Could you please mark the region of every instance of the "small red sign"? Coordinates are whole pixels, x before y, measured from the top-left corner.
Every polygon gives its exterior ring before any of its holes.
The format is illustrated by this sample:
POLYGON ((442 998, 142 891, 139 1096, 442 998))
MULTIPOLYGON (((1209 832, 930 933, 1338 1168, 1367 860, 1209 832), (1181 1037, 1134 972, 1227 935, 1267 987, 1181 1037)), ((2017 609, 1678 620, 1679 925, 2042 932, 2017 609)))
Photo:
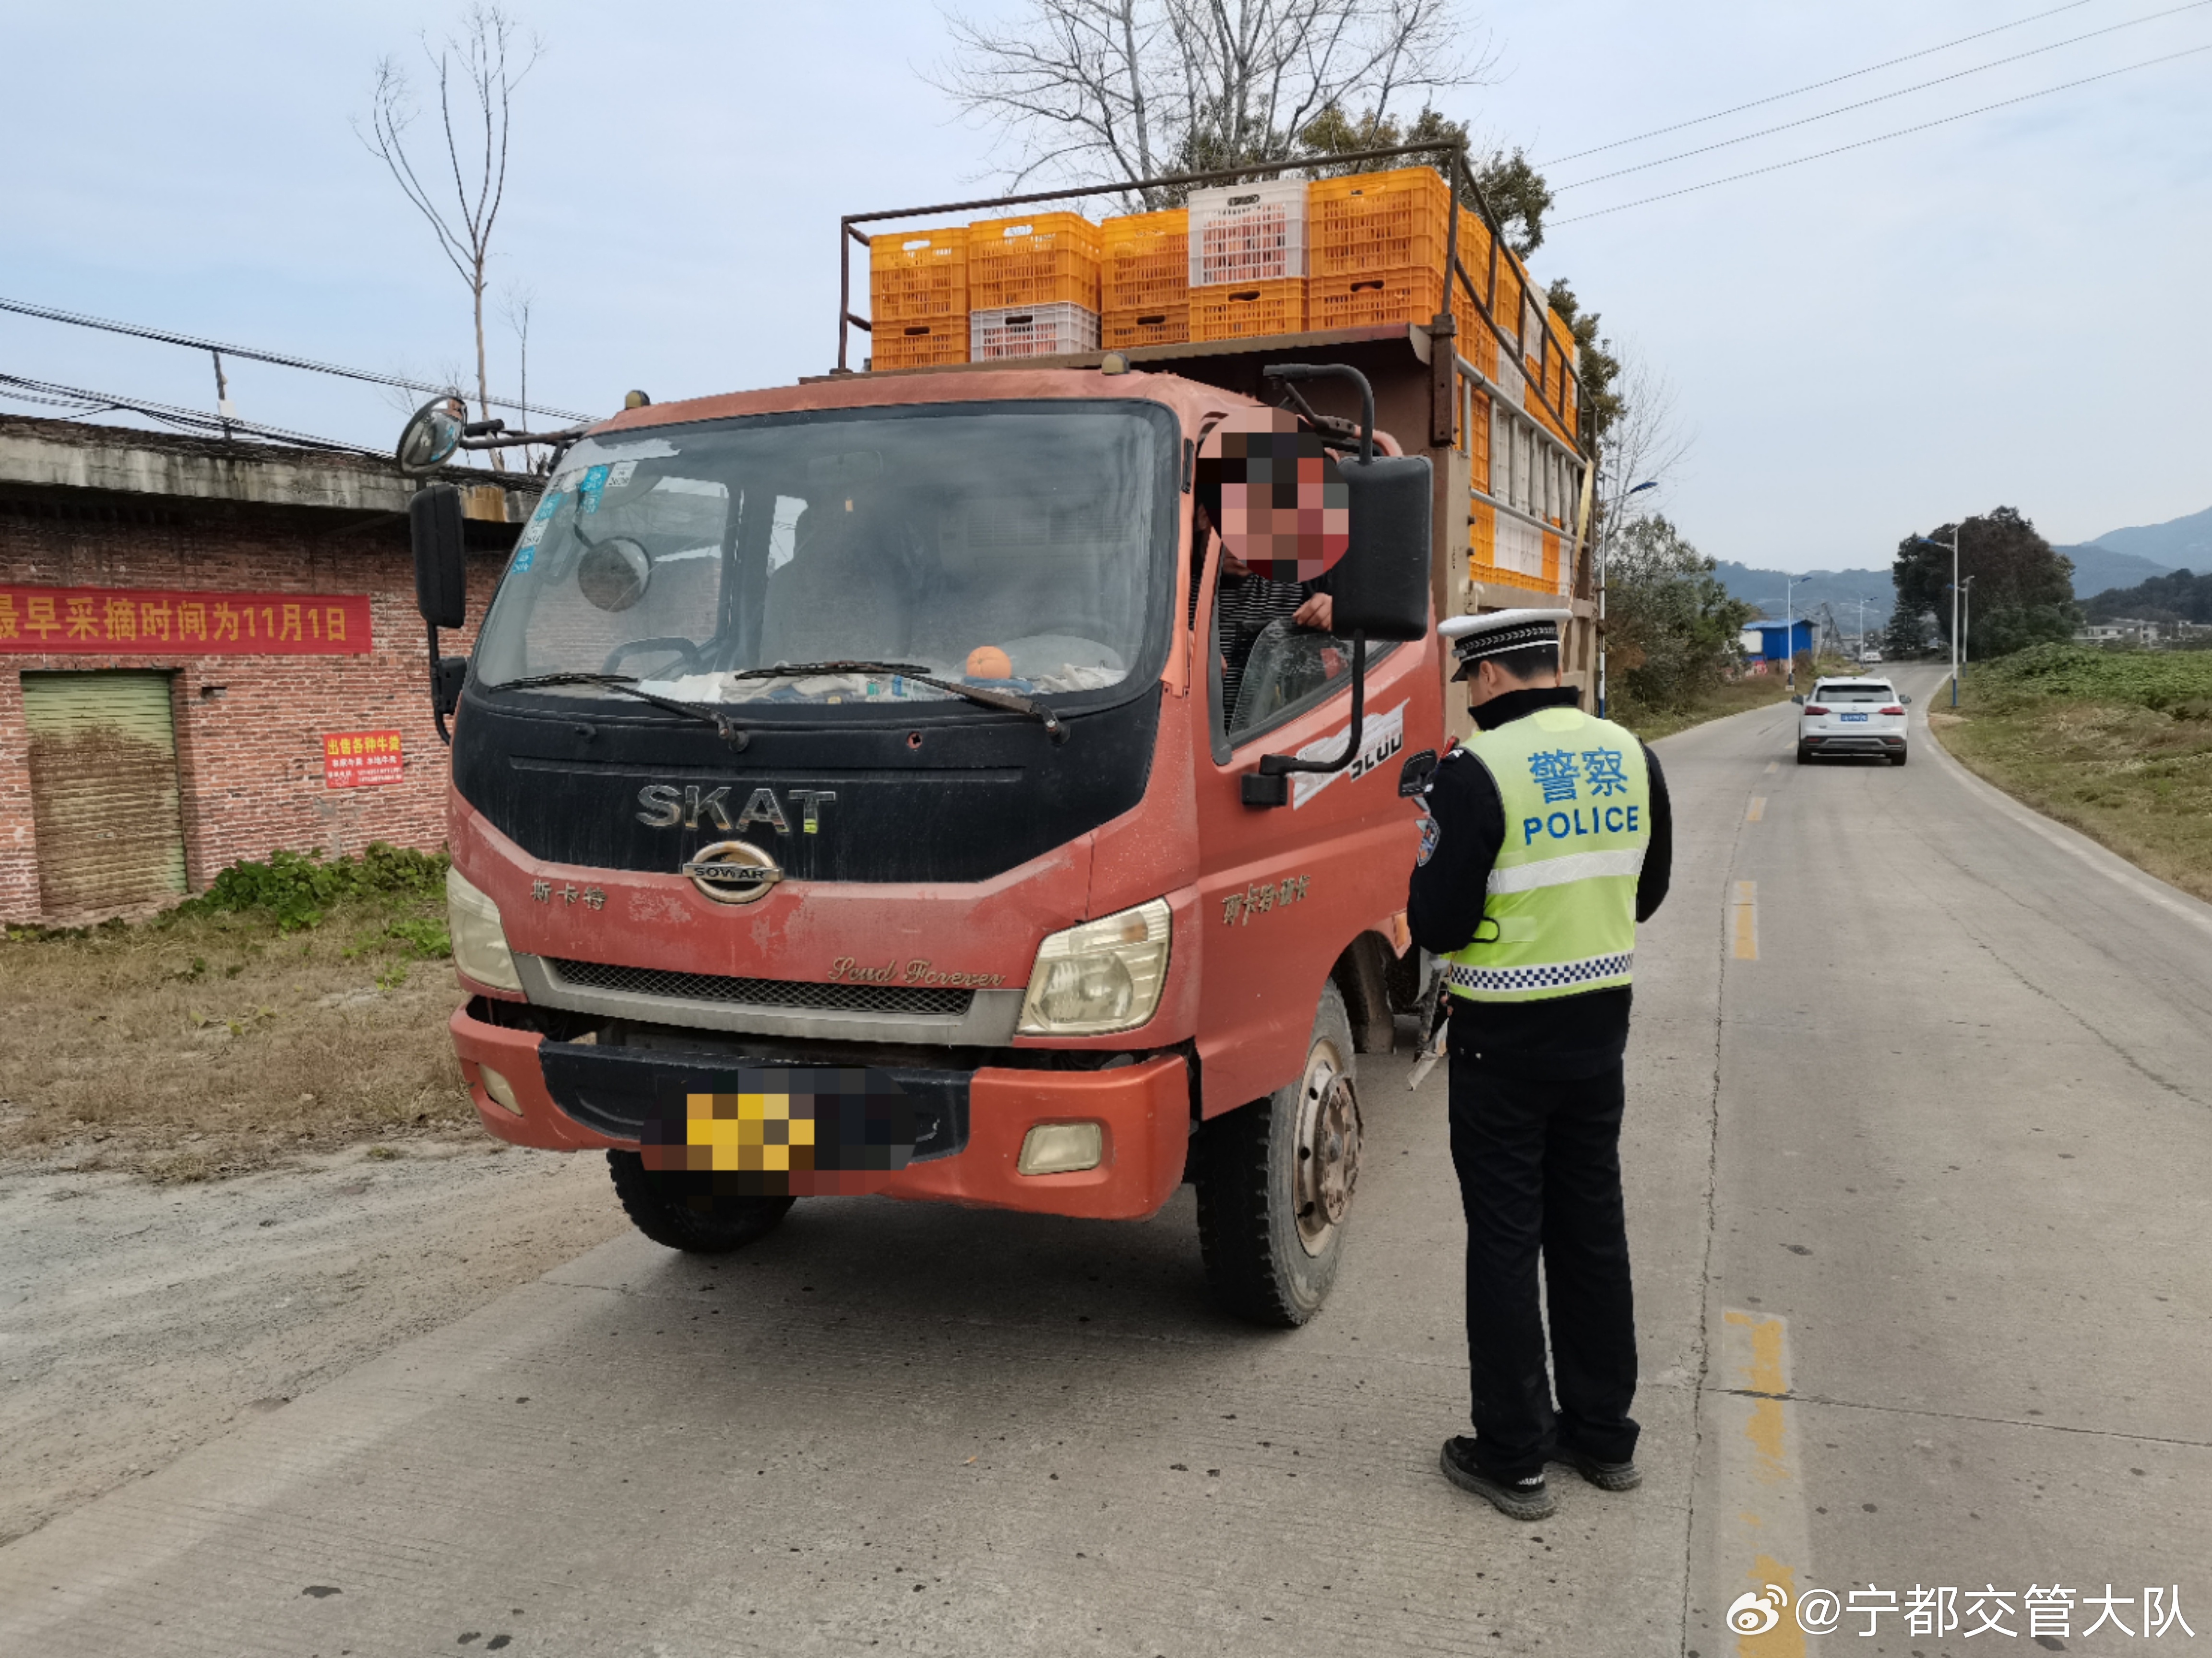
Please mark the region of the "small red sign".
POLYGON ((382 786, 401 783, 403 770, 401 734, 398 730, 327 734, 323 738, 326 786, 334 788, 382 786))
POLYGON ((0 653, 157 656, 366 654, 371 649, 369 602, 366 595, 46 587, 0 585, 0 653))

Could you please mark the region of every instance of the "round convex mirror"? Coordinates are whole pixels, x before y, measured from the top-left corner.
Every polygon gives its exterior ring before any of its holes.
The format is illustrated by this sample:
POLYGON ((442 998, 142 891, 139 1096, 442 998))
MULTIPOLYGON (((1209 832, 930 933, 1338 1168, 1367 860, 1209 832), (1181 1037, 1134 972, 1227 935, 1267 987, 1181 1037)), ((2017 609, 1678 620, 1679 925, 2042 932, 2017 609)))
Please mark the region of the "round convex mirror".
POLYGON ((589 548, 578 562, 576 580, 580 590, 589 603, 605 611, 621 611, 632 607, 645 594, 653 568, 649 555, 639 543, 628 537, 614 537, 589 548))
POLYGON ((463 434, 465 410, 456 399, 441 397, 422 405, 407 422, 396 448, 396 459, 402 471, 411 473, 428 471, 446 462, 456 452, 463 434))

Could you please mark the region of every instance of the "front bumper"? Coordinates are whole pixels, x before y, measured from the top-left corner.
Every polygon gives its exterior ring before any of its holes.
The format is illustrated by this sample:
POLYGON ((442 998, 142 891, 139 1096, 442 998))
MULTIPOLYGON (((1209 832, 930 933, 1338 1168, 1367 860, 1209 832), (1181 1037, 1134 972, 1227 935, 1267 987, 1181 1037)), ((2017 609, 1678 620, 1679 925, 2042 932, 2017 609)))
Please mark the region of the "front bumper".
MULTIPOLYGON (((1137 1219, 1156 1212, 1181 1182, 1192 1117, 1187 1065, 1179 1054, 1165 1054, 1109 1070, 1071 1071, 986 1066, 969 1072, 890 1068, 927 1126, 912 1163, 895 1172, 823 1171, 792 1175, 790 1189, 801 1194, 866 1192, 911 1199, 951 1201, 1097 1218, 1137 1219), (1077 1121, 1100 1124, 1103 1150, 1098 1166, 1074 1173, 1024 1175, 1016 1167, 1024 1138, 1034 1126, 1077 1121)), ((465 1005, 449 1022, 463 1072, 486 1131, 516 1145, 556 1150, 637 1149, 641 1104, 688 1066, 703 1073, 727 1072, 732 1062, 720 1058, 547 1042, 542 1034, 477 1019, 465 1005), (486 1092, 483 1072, 488 1066, 504 1079, 518 1108, 510 1111, 486 1092)))

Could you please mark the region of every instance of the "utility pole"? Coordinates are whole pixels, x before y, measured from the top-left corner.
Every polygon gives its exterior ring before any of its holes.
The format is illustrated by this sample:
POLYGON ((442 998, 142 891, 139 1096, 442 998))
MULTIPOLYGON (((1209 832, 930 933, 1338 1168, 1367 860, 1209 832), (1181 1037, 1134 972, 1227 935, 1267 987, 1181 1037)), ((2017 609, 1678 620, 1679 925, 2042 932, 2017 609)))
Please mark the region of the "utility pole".
POLYGON ((1787 665, 1786 689, 1795 692, 1794 605, 1794 576, 1785 572, 1785 625, 1783 641, 1787 665))
MULTIPOLYGON (((1612 513, 1607 513, 1601 525, 1596 552, 1597 592, 1598 680, 1596 699, 1596 717, 1606 719, 1607 690, 1606 635, 1607 558, 1612 527, 1612 513)), ((1621 501, 1625 501, 1628 497, 1657 487, 1657 480, 1649 480, 1626 491, 1621 501)))

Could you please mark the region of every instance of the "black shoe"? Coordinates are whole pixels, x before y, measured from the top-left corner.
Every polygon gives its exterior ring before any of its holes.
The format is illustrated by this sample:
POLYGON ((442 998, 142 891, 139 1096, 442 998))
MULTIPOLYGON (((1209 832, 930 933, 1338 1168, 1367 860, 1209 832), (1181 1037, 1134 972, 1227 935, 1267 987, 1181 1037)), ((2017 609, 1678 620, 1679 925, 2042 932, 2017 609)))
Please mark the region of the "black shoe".
POLYGON ((1549 1460, 1575 1468, 1586 1481, 1606 1491, 1619 1492, 1635 1489, 1641 1485, 1642 1473, 1632 1460, 1616 1462, 1602 1461, 1574 1447, 1563 1444, 1549 1460))
POLYGON ((1474 1457, 1474 1440, 1461 1436, 1445 1442, 1440 1457, 1441 1471, 1455 1486, 1482 1497, 1510 1517, 1528 1522, 1552 1517, 1558 1506, 1541 1473, 1518 1480, 1505 1480, 1489 1474, 1477 1466, 1474 1457))

